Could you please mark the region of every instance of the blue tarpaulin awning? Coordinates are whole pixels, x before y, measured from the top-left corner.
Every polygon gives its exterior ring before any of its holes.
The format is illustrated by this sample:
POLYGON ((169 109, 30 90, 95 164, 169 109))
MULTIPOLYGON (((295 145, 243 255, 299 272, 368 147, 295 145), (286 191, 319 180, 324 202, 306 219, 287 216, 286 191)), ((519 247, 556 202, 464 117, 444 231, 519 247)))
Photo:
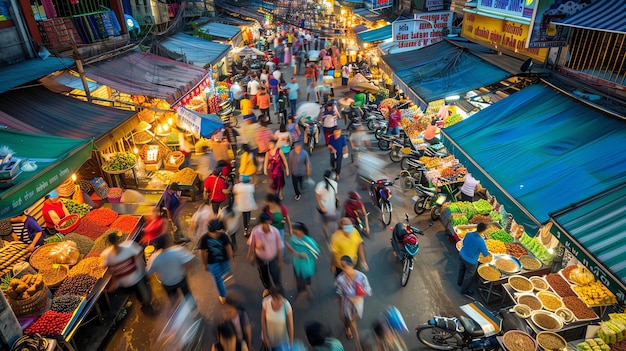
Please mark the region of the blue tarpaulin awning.
POLYGON ((50 135, 81 139, 95 139, 97 148, 103 148, 130 132, 139 121, 135 111, 122 110, 90 103, 52 92, 41 86, 37 86, 8 92, 0 95, 0 109, 7 114, 50 135))
POLYGON ((357 34, 357 38, 364 43, 368 43, 380 41, 392 38, 392 25, 387 25, 382 27, 361 32, 357 34))
POLYGON ((385 69, 393 74, 394 83, 400 86, 411 99, 423 108, 433 101, 445 98, 447 96, 463 94, 471 90, 490 85, 510 77, 511 74, 459 47, 446 41, 442 41, 422 48, 417 52, 413 51, 387 55, 380 57, 386 64, 385 69))
POLYGON ((352 10, 354 14, 367 21, 374 22, 376 21, 384 18, 382 15, 367 8, 359 8, 359 9, 352 10))
POLYGON ((626 137, 626 122, 609 116, 550 88, 542 85, 532 85, 477 113, 471 118, 443 130, 444 143, 468 168, 513 216, 531 234, 542 224, 548 222, 550 214, 559 211, 599 193, 609 190, 623 183, 626 178, 626 155, 622 145, 626 137))
POLYGON ((216 22, 211 22, 197 27, 202 31, 214 37, 223 38, 231 40, 241 32, 241 29, 238 27, 216 22))
POLYGON ((551 215, 552 221, 557 227, 557 236, 564 246, 572 252, 580 262, 584 264, 612 291, 624 302, 626 296, 626 261, 623 254, 626 250, 626 243, 623 239, 626 232, 626 205, 624 201, 626 197, 626 182, 622 185, 600 194, 555 214, 551 215), (604 267, 604 274, 598 271, 595 267, 604 267))
POLYGON ((181 106, 177 110, 177 126, 193 133, 195 137, 200 138, 198 137, 210 138, 214 132, 224 128, 223 122, 220 117, 214 114, 203 114, 181 106))
POLYGON ((556 20, 552 22, 558 25, 572 27, 618 33, 626 33, 626 21, 623 14, 626 13, 626 1, 622 0, 604 0, 598 1, 577 13, 561 20, 556 20))
POLYGON ((198 38, 186 34, 178 33, 159 42, 158 44, 168 50, 179 54, 183 54, 186 58, 188 63, 201 67, 212 65, 218 62, 227 55, 231 48, 231 45, 222 44, 198 38))
POLYGON ((0 68, 0 75, 2 78, 0 81, 0 93, 5 92, 15 87, 47 75, 56 71, 61 70, 73 65, 74 61, 71 59, 55 57, 51 56, 44 60, 38 58, 27 60, 23 62, 0 68))

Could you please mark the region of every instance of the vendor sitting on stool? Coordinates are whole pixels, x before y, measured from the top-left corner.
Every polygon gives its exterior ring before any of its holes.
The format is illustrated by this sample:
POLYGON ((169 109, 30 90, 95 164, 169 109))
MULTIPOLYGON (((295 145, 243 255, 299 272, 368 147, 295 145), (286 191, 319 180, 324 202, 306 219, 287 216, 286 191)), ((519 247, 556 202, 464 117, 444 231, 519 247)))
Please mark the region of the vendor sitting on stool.
POLYGON ((45 222, 45 229, 49 235, 53 235, 57 233, 55 226, 62 219, 70 213, 61 201, 58 194, 56 190, 52 190, 46 197, 42 208, 42 212, 43 218, 45 222))
POLYGON ((25 244, 28 244, 28 250, 33 251, 38 247, 44 244, 42 229, 34 217, 28 215, 26 210, 23 213, 12 218, 11 217, 12 235, 13 241, 19 241, 25 244))

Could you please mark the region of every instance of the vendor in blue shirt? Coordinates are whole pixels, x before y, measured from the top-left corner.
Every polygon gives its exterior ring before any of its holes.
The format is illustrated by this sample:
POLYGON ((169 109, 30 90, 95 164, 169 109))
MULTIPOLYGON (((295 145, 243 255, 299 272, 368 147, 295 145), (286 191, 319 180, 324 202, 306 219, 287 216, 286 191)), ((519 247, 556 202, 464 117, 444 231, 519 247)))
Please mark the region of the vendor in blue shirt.
POLYGON ((44 244, 44 238, 42 229, 34 217, 28 215, 26 211, 21 214, 10 219, 12 230, 12 239, 15 241, 19 241, 25 244, 28 244, 28 250, 33 251, 38 247, 44 244))
POLYGON ((332 168, 336 174, 338 180, 340 175, 342 163, 342 158, 348 158, 348 149, 346 137, 342 133, 340 128, 335 127, 332 134, 329 139, 329 142, 327 146, 330 150, 330 164, 332 168))
POLYGON ((487 226, 483 223, 478 223, 476 231, 470 232, 467 233, 463 240, 463 246, 459 253, 460 259, 460 266, 457 281, 457 285, 461 287, 461 294, 472 296, 474 292, 471 290, 475 284, 475 280, 477 267, 479 256, 481 253, 486 257, 490 254, 483 238, 481 234, 486 230, 487 226))

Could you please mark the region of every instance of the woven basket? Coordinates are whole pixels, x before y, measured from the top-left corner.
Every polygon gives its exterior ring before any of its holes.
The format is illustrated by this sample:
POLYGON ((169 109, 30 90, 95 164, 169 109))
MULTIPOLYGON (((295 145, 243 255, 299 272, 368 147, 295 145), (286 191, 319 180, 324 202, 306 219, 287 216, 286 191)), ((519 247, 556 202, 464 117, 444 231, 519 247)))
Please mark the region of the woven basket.
POLYGON ((41 274, 44 282, 47 287, 52 288, 58 287, 68 275, 68 270, 67 266, 59 265, 58 268, 53 268, 39 271, 39 274, 41 274))
POLYGON ((68 197, 72 195, 74 193, 75 189, 74 183, 72 179, 68 179, 59 185, 56 189, 60 197, 68 197))
POLYGON ((180 166, 184 163, 185 159, 185 157, 182 152, 178 151, 175 151, 168 153, 165 159, 164 160, 165 169, 168 170, 174 171, 178 171, 180 166), (171 163, 172 159, 175 163, 171 163))
POLYGON ((51 300, 49 297, 49 291, 48 287, 44 286, 44 288, 35 293, 33 296, 27 299, 17 300, 9 298, 9 302, 13 311, 18 318, 22 318, 27 317, 36 316, 41 314, 49 309, 51 304, 51 300))
POLYGON ((5 220, 0 220, 0 236, 6 236, 11 234, 12 232, 12 227, 11 223, 9 219, 3 219, 5 220))

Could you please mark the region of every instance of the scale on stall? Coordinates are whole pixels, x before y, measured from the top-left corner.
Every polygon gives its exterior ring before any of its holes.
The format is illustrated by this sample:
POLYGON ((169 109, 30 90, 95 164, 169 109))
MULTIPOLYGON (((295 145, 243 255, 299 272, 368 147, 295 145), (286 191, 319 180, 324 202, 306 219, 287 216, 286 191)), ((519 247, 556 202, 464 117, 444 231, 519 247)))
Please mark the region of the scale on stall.
POLYGON ((0 155, 1 159, 0 160, 0 189, 5 188, 11 187, 15 179, 21 172, 20 167, 21 159, 12 157, 13 154, 9 153, 5 155, 0 155))

